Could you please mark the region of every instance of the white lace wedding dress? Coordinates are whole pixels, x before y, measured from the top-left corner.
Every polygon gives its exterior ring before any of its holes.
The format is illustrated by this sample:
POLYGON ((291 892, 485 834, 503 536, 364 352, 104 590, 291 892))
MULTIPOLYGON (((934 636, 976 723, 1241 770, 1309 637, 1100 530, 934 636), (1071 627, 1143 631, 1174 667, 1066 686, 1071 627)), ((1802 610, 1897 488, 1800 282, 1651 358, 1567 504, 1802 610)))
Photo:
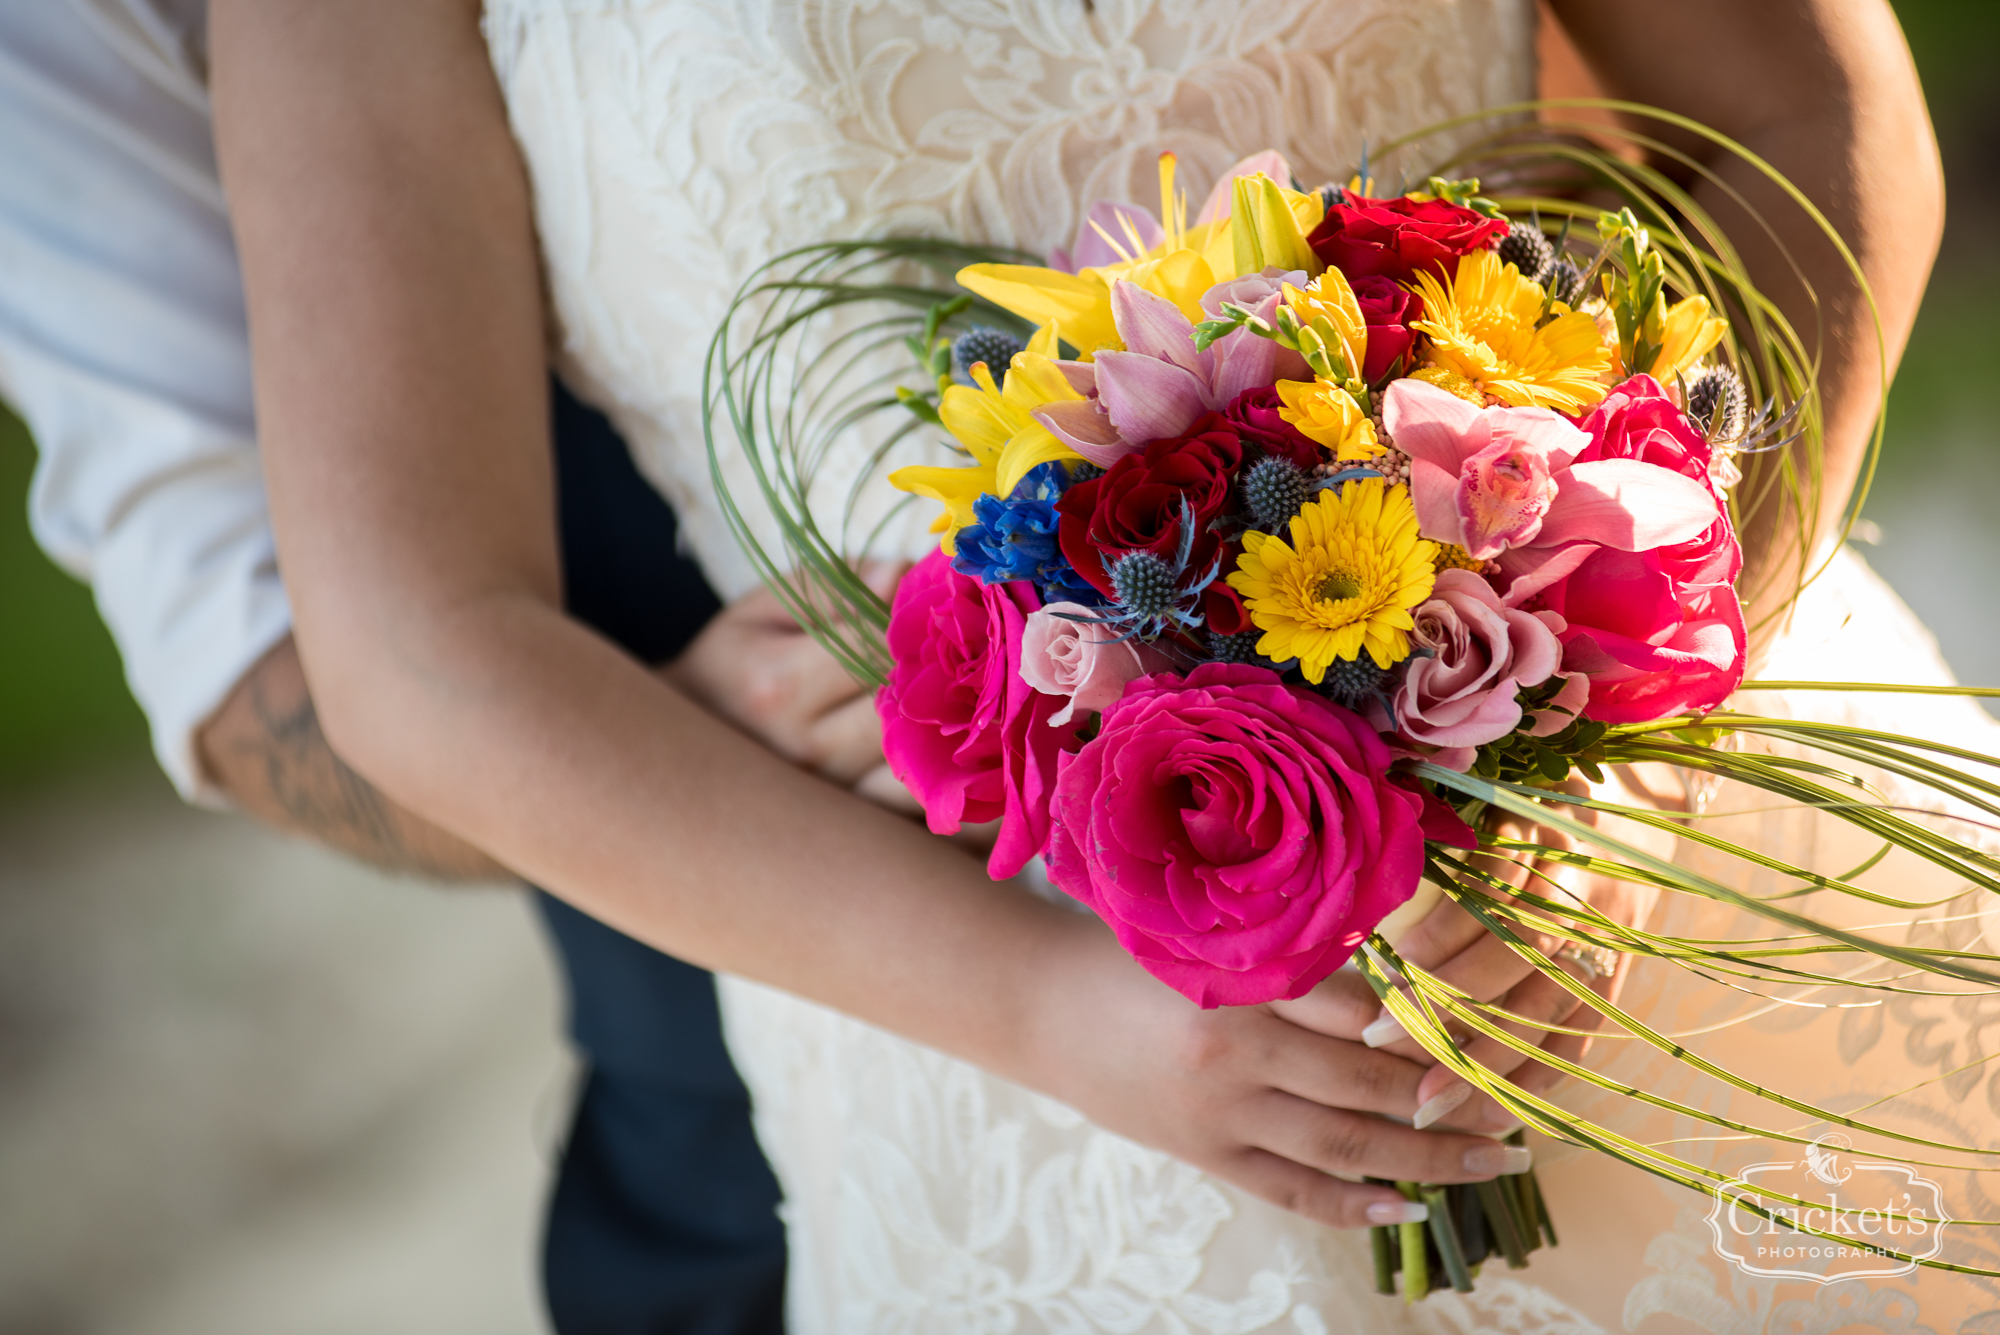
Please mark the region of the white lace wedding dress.
MULTIPOLYGON (((1070 241, 1080 206, 1101 198, 1156 199, 1156 155, 1174 149, 1192 198, 1240 156, 1276 147, 1308 182, 1344 178, 1364 149, 1414 127, 1533 95, 1533 0, 714 0, 488 0, 487 28, 499 79, 532 176, 564 373, 612 415, 682 519, 690 545, 725 599, 756 585, 714 497, 699 413, 705 342, 746 273, 784 248, 826 239, 912 231, 1042 250, 1070 241)), ((793 1252, 790 1319, 796 1332, 1584 1331, 1597 1329, 2000 1333, 2000 1298, 1988 1283, 1938 1276, 1824 1286, 1748 1279, 1709 1254, 1704 1198, 1584 1154, 1537 1148, 1563 1244, 1517 1274, 1490 1263, 1472 1295, 1441 1294, 1413 1308, 1373 1294, 1365 1236, 1321 1229, 1091 1125, 1071 1110, 958 1062, 779 992, 727 978, 720 985, 731 1049, 754 1096, 759 1133, 783 1183, 793 1252)), ((1793 1008, 1744 1019, 1718 1049, 1742 1069, 1783 1069, 1802 1097, 1857 1103, 1900 1085, 1940 1076, 1905 1107, 1914 1124, 1993 1144, 2000 1080, 1967 1065, 2000 1030, 2000 1014, 1912 997, 1867 1013, 1793 1008)), ((1807 595, 1771 676, 1945 680, 1930 638, 1858 560, 1847 555, 1807 595)), ((1660 1029, 1690 1029, 1749 1008, 1678 973, 1639 968, 1626 994, 1660 1029)), ((1999 747, 1993 726, 1967 705, 1928 702, 1880 712, 1879 726, 1999 747)), ((1596 1060, 1623 1078, 1743 1115, 1747 1100, 1692 1085, 1670 1064, 1631 1043, 1596 1060)), ((1804 861, 1832 835, 1811 818, 1742 817, 1739 832, 1804 861)), ((1768 712, 1873 714, 1874 701, 1806 695, 1745 701, 1768 712)), ((1642 1139, 1699 1133, 1606 1104, 1594 1110, 1642 1139)), ((1674 904, 1667 929, 1720 936, 1728 916, 1674 904)), ((2000 1215, 1970 1177, 1947 1185, 1959 1216, 2000 1215)), ((1992 1265, 1990 1241, 1966 1237, 1960 1255, 1992 1265)), ((914 555, 930 540, 913 530, 890 535, 914 555)), ((1720 1143, 1684 1153, 1724 1163, 1732 1151, 1720 1143)), ((1977 917, 1936 929, 1971 942, 1977 917)))

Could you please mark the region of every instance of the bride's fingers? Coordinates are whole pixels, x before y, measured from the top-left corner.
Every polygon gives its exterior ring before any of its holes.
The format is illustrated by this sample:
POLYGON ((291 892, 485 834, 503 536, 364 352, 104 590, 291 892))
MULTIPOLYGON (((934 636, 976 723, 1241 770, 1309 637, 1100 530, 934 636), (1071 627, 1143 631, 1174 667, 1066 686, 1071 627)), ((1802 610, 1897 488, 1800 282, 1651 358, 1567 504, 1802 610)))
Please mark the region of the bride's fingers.
POLYGON ((1240 1130, 1245 1143, 1322 1172, 1439 1184, 1483 1181, 1503 1174, 1524 1172, 1533 1162, 1527 1150, 1504 1145, 1482 1136, 1439 1131, 1422 1131, 1377 1117, 1333 1108, 1273 1089, 1244 1108, 1248 1123, 1240 1130))
POLYGON ((904 815, 919 816, 924 815, 922 806, 890 770, 886 764, 879 764, 859 779, 852 787, 857 795, 886 808, 904 815))
POLYGON ((1259 1033, 1252 1029, 1245 1037, 1261 1055, 1257 1075, 1274 1089, 1326 1106, 1408 1120, 1416 1109, 1416 1091, 1427 1067, 1349 1041, 1327 1037, 1274 1018, 1264 1023, 1284 1026, 1259 1033))
MULTIPOLYGON (((1538 973, 1508 994, 1499 1005, 1521 1020, 1499 1020, 1497 1028, 1551 1052, 1573 1036, 1554 1032, 1549 1026, 1591 1027, 1601 1016, 1558 983, 1538 973)), ((1509 1116, 1446 1067, 1438 1066, 1426 1073, 1418 1088, 1419 1109, 1416 1120, 1420 1126, 1448 1113, 1450 1122, 1461 1125, 1491 1125, 1509 1116)), ((1515 1078, 1532 1064, 1534 1059, 1496 1038, 1481 1035, 1462 1049, 1466 1058, 1497 1076, 1515 1078)))
MULTIPOLYGON (((1490 1001, 1503 997, 1535 973, 1535 968, 1505 943, 1483 930, 1479 940, 1431 972, 1435 978, 1477 1000, 1490 1001)), ((1372 1022, 1363 1034, 1364 1041, 1397 1055, 1427 1061, 1431 1060, 1416 1041, 1408 1036, 1402 1025, 1391 1019, 1372 1022)), ((1553 940, 1531 931, 1526 938, 1546 950, 1553 947, 1553 940)), ((1455 1033, 1464 1034, 1464 1027, 1453 1022, 1446 1026, 1455 1033)))
POLYGON ((873 697, 869 695, 853 699, 819 716, 807 730, 807 751, 799 761, 824 777, 844 786, 851 785, 883 762, 881 723, 873 697))
POLYGON ((1330 1228, 1357 1228, 1415 1222, 1427 1217, 1423 1206, 1406 1200, 1391 1187, 1344 1181, 1264 1150, 1245 1149, 1226 1164, 1208 1165, 1211 1171, 1258 1198, 1330 1228))
POLYGON ((1364 1031, 1377 1017, 1381 1007, 1374 990, 1358 971, 1351 967, 1338 970, 1299 999, 1268 1003, 1267 1010, 1292 1024, 1329 1037, 1353 1041, 1360 1040, 1364 1031))

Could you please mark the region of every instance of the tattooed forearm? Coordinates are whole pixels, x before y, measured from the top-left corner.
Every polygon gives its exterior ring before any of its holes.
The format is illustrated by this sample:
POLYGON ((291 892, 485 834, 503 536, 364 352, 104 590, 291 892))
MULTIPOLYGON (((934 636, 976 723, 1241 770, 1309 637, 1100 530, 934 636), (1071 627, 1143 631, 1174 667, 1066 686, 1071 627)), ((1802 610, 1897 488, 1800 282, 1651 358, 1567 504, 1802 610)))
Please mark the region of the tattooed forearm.
POLYGON ((480 851, 396 805, 331 751, 322 730, 291 639, 285 640, 249 673, 199 735, 198 744, 208 777, 252 817, 284 831, 303 835, 381 867, 452 880, 502 879, 509 874, 480 851))

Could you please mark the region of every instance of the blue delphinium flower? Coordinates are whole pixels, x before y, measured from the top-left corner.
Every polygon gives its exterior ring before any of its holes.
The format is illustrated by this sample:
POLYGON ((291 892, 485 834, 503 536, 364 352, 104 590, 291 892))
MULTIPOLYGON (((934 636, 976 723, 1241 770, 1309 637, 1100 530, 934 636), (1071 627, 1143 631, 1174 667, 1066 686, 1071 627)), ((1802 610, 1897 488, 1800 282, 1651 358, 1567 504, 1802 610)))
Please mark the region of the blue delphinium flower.
POLYGON ((1062 463, 1047 463, 1030 470, 1006 500, 982 494, 974 503, 975 522, 957 531, 953 569, 991 584, 1020 580, 1032 580, 1045 602, 1068 601, 1097 606, 1104 598, 1075 572, 1059 548, 1058 537, 1059 518, 1054 505, 1070 483, 1070 476, 1062 463))

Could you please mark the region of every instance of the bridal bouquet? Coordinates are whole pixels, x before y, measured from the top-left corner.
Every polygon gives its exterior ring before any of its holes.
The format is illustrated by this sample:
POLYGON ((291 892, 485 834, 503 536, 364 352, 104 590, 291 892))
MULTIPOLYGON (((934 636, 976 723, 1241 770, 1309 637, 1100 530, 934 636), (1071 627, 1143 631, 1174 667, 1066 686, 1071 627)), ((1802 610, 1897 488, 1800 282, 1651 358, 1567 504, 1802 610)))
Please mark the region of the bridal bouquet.
POLYGON ((1648 274, 1649 238, 1630 213, 1604 217, 1602 244, 1632 267, 1606 270, 1601 296, 1534 220, 1508 220, 1468 182, 1434 181, 1412 198, 1293 191, 1284 163, 1268 155, 1221 184, 1191 228, 1169 192, 1164 222, 1126 205, 1092 209, 1069 270, 975 264, 957 281, 1040 326, 1026 345, 985 327, 958 336, 938 413, 973 465, 903 468, 889 483, 942 502, 943 547, 899 586, 887 631, 895 665, 879 697, 887 758, 940 833, 997 819, 991 874, 1005 878, 1043 854, 1054 884, 1098 912, 1145 968, 1205 1007, 1297 998, 1339 967, 1420 882, 1429 842, 1470 850, 1474 834, 1410 762, 1495 777, 1560 781, 1595 764, 1606 728, 1713 709, 1741 682, 1747 630, 1732 583, 1743 564, 1724 496, 1744 433, 1743 385, 1728 368, 1702 366, 1723 326, 1699 295, 1669 306, 1648 274))
MULTIPOLYGON (((1521 1017, 1466 996, 1395 954, 1399 933, 1444 894, 1628 1037, 1697 1060, 1589 987, 1612 952, 1727 974, 1739 988, 1800 982, 1872 986, 1811 964, 1814 951, 1863 956, 1991 992, 1999 959, 1860 933, 1652 856, 1576 818, 1578 808, 1681 831, 1669 816, 1577 795, 1610 765, 1659 761, 1824 811, 2000 893, 2000 861, 1865 792, 1858 765, 1898 775, 1966 809, 2000 816, 2000 789, 1912 739, 1730 711, 1747 659, 1739 491, 1781 492, 1796 515, 1815 512, 1820 425, 1811 359, 1705 216, 1666 178, 1599 150, 1503 135, 1481 147, 1508 180, 1554 164, 1582 167, 1629 200, 1617 210, 1431 175, 1416 189, 1381 191, 1367 175, 1309 191, 1272 152, 1239 163, 1192 216, 1163 156, 1158 211, 1105 201, 1049 262, 927 240, 845 243, 792 254, 748 285, 710 353, 710 444, 734 436, 777 528, 732 511, 766 578, 857 675, 878 683, 886 757, 939 834, 995 823, 989 873, 1008 878, 1040 856, 1054 884, 1099 915, 1146 970, 1204 1007, 1296 998, 1351 960, 1413 1038, 1529 1125, 1705 1190, 1718 1173, 1569 1113, 1465 1059, 1452 1030, 1493 1038, 1585 1082, 1733 1131, 1804 1145, 1797 1129, 1752 1126, 1607 1079, 1539 1049, 1521 1017), (866 534, 827 531, 815 509, 816 473, 850 430, 887 417, 869 455, 887 486, 937 504, 938 544, 882 605, 851 569, 866 534), (1496 876, 1494 863, 1556 864, 1739 906, 1793 938, 1684 942, 1608 918, 1532 873, 1523 887, 1496 876), (943 437, 959 457, 889 469, 898 449, 943 437), (1488 817, 1519 816, 1554 840, 1500 838, 1488 817), (1819 750, 1820 761, 1776 759, 1727 738, 1819 750), (918 374, 876 368, 900 344, 918 374)), ((1397 1184, 1433 1205, 1429 1224, 1376 1232, 1377 1282, 1414 1300, 1440 1283, 1464 1289, 1489 1252, 1517 1265, 1551 1227, 1531 1178, 1448 1191, 1397 1184)), ((1789 1100, 1707 1062, 1702 1074, 1837 1125, 1904 1145, 1990 1155, 1789 1100)), ((1828 876, 1695 832, 1684 837, 1820 888, 1896 901, 1828 876)), ((1813 535, 1801 532, 1792 577, 1809 578, 1813 535)))

